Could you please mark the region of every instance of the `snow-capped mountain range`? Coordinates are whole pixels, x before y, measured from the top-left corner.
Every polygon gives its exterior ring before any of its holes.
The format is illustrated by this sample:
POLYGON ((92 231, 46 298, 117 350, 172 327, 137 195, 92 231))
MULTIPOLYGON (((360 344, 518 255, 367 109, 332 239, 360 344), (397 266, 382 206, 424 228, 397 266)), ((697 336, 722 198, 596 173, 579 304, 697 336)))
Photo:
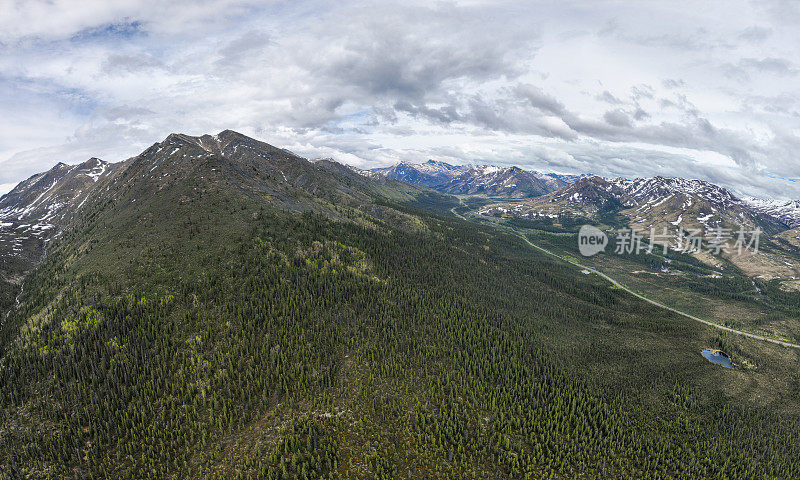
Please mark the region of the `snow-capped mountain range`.
POLYGON ((645 178, 604 178, 586 175, 565 175, 524 170, 518 167, 480 166, 456 166, 440 161, 430 160, 424 163, 402 162, 391 167, 370 170, 391 178, 422 185, 450 194, 479 194, 491 197, 514 199, 531 198, 530 203, 503 204, 502 201, 483 210, 519 214, 533 214, 546 211, 552 215, 561 206, 592 214, 607 207, 609 202, 631 211, 634 223, 655 224, 658 216, 667 216, 674 225, 684 222, 684 213, 693 208, 709 210, 697 214, 700 224, 712 223, 724 219, 737 224, 763 225, 773 232, 800 227, 800 201, 778 201, 736 196, 728 190, 712 183, 695 179, 657 177, 645 178), (548 208, 542 209, 542 204, 548 204, 548 208))
POLYGON ((752 199, 741 199, 723 187, 702 180, 658 177, 629 179, 623 178, 603 178, 595 176, 582 179, 568 186, 550 194, 512 205, 502 203, 485 208, 483 213, 498 213, 527 216, 554 215, 567 211, 588 216, 610 211, 623 212, 633 226, 643 228, 671 226, 684 228, 709 227, 725 225, 757 226, 768 232, 776 233, 800 225, 800 211, 791 207, 797 203, 779 204, 768 202, 757 203, 752 199))
MULTIPOLYGON (((390 178, 429 187, 450 194, 479 195, 496 198, 498 202, 483 209, 483 213, 530 216, 556 215, 565 211, 587 215, 608 211, 622 212, 634 226, 641 228, 669 226, 688 228, 722 225, 741 225, 758 226, 770 234, 800 227, 800 201, 781 202, 748 197, 740 198, 724 188, 701 180, 659 177, 630 179, 572 175, 547 174, 524 170, 518 167, 480 166, 457 166, 438 161, 430 160, 420 164, 404 162, 390 167, 371 170, 352 169, 374 180, 390 178)), ((22 273, 36 264, 50 241, 60 233, 63 225, 80 213, 87 200, 103 199, 111 182, 124 181, 136 171, 135 177, 150 178, 159 189, 178 172, 187 168, 187 159, 197 162, 221 153, 236 159, 243 155, 277 156, 290 155, 277 149, 268 151, 233 132, 224 132, 217 136, 189 137, 181 135, 172 135, 129 161, 112 164, 93 158, 79 165, 58 164, 49 171, 32 176, 0 198, 0 261, 16 265, 11 270, 22 273)), ((286 171, 276 170, 272 174, 278 181, 289 182, 286 171)), ((319 187, 305 181, 302 176, 295 180, 313 190, 319 187)), ((334 164, 332 160, 322 159, 314 164, 334 164)))
POLYGON ((784 202, 772 200, 766 200, 753 197, 745 197, 741 199, 752 208, 757 211, 778 219, 789 227, 794 228, 800 226, 800 200, 793 200, 784 202))
POLYGON ((469 170, 470 167, 450 165, 444 162, 432 160, 426 162, 417 164, 408 162, 401 162, 390 167, 372 169, 371 171, 379 173, 390 178, 433 188, 446 183, 453 178, 469 170))
POLYGON ((449 194, 479 194, 494 197, 521 198, 540 196, 555 191, 582 177, 574 175, 564 175, 524 170, 516 166, 502 167, 489 165, 469 166, 455 166, 441 161, 430 160, 419 164, 403 162, 390 167, 374 169, 371 171, 380 173, 387 177, 429 187, 449 194))

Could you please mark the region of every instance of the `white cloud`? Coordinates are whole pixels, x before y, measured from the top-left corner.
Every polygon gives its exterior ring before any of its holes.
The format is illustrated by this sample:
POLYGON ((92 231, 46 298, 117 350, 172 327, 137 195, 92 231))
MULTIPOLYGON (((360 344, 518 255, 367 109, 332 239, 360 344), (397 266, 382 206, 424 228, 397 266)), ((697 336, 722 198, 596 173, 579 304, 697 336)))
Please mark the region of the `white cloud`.
POLYGON ((7 183, 5 184, 0 184, 0 195, 3 195, 11 191, 17 184, 18 183, 7 183))
POLYGON ((707 178, 744 193, 800 198, 798 184, 781 178, 800 178, 800 163, 794 159, 800 145, 800 89, 797 77, 799 31, 784 19, 798 11, 777 4, 713 3, 701 11, 691 4, 615 3, 441 2, 437 3, 325 2, 265 3, 230 0, 194 2, 90 1, 79 10, 68 0, 15 2, 0 13, 0 100, 5 114, 0 119, 0 183, 16 182, 59 161, 78 162, 94 155, 112 161, 128 158, 172 132, 200 134, 232 128, 308 156, 330 156, 361 166, 434 157, 455 162, 517 163, 542 169, 632 176, 657 174, 707 178))

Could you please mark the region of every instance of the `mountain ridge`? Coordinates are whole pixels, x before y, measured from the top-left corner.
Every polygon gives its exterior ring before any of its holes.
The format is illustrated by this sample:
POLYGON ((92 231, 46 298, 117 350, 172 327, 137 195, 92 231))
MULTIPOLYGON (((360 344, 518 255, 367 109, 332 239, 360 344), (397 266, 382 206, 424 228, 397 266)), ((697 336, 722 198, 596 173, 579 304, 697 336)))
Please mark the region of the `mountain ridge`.
MULTIPOLYGON (((110 163, 94 157, 79 164, 71 165, 59 162, 47 171, 32 175, 0 198, 0 278, 17 282, 42 259, 47 245, 72 224, 78 211, 94 205, 97 212, 111 208, 135 210, 137 202, 147 202, 154 192, 172 188, 184 182, 193 182, 195 189, 207 190, 227 182, 257 202, 266 201, 287 209, 308 210, 340 218, 348 215, 343 209, 360 210, 364 218, 388 214, 389 209, 362 208, 383 195, 389 195, 400 201, 413 201, 417 198, 426 198, 436 194, 424 188, 384 178, 367 181, 362 175, 331 160, 313 162, 282 149, 231 130, 224 130, 217 134, 196 136, 174 133, 147 148, 140 154, 120 162, 110 163)), ((399 220, 401 213, 394 213, 399 220)))
MULTIPOLYGON (((542 173, 524 170, 517 166, 499 167, 490 165, 468 166, 454 166, 441 161, 429 160, 423 163, 401 162, 389 167, 374 168, 370 170, 395 179, 423 185, 447 193, 459 195, 484 195, 517 199, 552 194, 575 183, 579 180, 595 176, 590 174, 573 175, 569 174, 542 173), (535 177, 534 186, 515 190, 516 184, 508 180, 518 174, 535 177), (544 186, 538 184, 537 180, 543 182, 544 186)), ((597 177, 615 184, 627 183, 645 188, 660 184, 659 188, 663 190, 671 188, 680 193, 686 194, 716 191, 720 202, 723 197, 734 197, 741 206, 749 208, 753 214, 762 215, 769 218, 771 223, 778 223, 789 229, 800 226, 800 200, 781 201, 744 196, 738 197, 725 188, 705 180, 677 177, 657 176, 651 177, 597 177)))
MULTIPOLYGON (((754 201, 738 197, 725 188, 704 180, 656 176, 630 179, 622 177, 607 178, 596 176, 582 178, 570 185, 544 196, 511 206, 499 204, 495 206, 490 205, 482 211, 489 213, 498 206, 511 213, 525 216, 545 214, 551 215, 563 210, 571 210, 576 213, 592 215, 609 207, 610 202, 619 202, 612 207, 618 210, 628 210, 634 226, 646 229, 668 222, 675 226, 683 224, 691 210, 699 209, 697 217, 706 219, 698 223, 705 225, 715 225, 724 220, 734 223, 760 227, 767 231, 775 233, 792 228, 800 223, 800 209, 790 209, 780 210, 781 215, 763 205, 773 205, 765 201, 759 208, 754 201)), ((688 226, 697 227, 696 222, 688 226)), ((788 202, 787 207, 794 203, 788 202)))
POLYGON ((502 167, 491 165, 464 165, 458 166, 431 159, 423 163, 401 162, 389 167, 375 168, 370 170, 388 177, 429 187, 445 193, 460 195, 472 195, 503 196, 513 198, 521 198, 539 196, 559 189, 580 178, 580 176, 549 173, 545 174, 539 172, 525 170, 516 166, 502 167))

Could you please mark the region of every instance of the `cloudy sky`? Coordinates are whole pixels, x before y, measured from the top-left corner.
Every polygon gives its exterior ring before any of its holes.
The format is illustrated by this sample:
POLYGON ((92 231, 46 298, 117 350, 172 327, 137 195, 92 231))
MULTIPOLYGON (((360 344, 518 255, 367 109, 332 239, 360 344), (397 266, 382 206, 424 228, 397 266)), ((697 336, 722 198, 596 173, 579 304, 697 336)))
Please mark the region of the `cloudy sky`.
POLYGON ((623 176, 680 176, 713 180, 742 194, 800 199, 800 3, 769 1, 747 2, 510 2, 497 0, 453 2, 313 2, 173 1, 83 0, 79 9, 72 0, 1 0, 0 35, 0 192, 60 161, 74 163, 96 156, 112 162, 130 157, 173 132, 200 134, 233 129, 309 157, 331 157, 363 168, 431 158, 456 163, 514 164, 536 170, 623 176))

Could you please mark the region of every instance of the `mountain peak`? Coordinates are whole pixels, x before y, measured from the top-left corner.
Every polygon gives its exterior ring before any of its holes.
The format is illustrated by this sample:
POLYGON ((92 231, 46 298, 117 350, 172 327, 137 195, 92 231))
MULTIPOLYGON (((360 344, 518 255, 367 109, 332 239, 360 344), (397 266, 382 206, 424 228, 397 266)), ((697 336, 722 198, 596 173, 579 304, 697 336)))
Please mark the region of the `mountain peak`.
POLYGON ((229 129, 225 129, 216 135, 219 139, 228 138, 240 138, 250 140, 254 140, 254 139, 243 134, 239 132, 229 129))
MULTIPOLYGON (((287 154, 297 158, 298 156, 287 150, 278 148, 274 146, 232 130, 226 129, 215 135, 206 134, 199 136, 194 136, 178 133, 172 133, 167 136, 165 140, 156 145, 160 147, 169 146, 180 148, 199 148, 210 154, 229 156, 236 153, 239 148, 243 146, 252 150, 257 150, 268 156, 272 156, 280 154, 287 154)), ((193 156, 197 156, 196 152, 193 156)))
POLYGON ((93 168, 98 166, 107 165, 108 165, 108 162, 96 157, 91 157, 91 158, 87 160, 79 165, 80 168, 93 168))

